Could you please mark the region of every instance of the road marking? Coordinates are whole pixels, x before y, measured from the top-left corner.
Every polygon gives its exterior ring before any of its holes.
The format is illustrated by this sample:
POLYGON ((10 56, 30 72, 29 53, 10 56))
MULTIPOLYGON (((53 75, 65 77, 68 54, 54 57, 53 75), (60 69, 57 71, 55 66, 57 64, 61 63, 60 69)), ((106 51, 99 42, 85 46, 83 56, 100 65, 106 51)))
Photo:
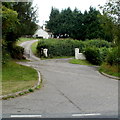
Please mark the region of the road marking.
POLYGON ((72 114, 73 117, 78 117, 91 116, 97 116, 102 114, 99 113, 93 113, 89 114, 72 114))
POLYGON ((42 117, 42 115, 11 115, 11 118, 38 118, 42 117))

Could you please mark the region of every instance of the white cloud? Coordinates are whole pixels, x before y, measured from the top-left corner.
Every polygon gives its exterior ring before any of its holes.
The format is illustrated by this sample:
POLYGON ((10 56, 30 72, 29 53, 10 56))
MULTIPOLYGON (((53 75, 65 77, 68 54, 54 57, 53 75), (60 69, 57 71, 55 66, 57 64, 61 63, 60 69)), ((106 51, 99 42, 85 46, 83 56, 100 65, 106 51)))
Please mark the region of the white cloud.
POLYGON ((39 21, 39 24, 42 25, 43 23, 43 21, 49 20, 49 16, 51 11, 52 6, 58 8, 60 10, 64 9, 69 7, 73 10, 75 7, 82 11, 82 12, 86 10, 89 10, 89 7, 92 6, 98 8, 99 3, 100 5, 104 5, 105 4, 107 0, 33 0, 33 5, 37 5, 39 9, 38 8, 39 19, 38 17, 39 21))

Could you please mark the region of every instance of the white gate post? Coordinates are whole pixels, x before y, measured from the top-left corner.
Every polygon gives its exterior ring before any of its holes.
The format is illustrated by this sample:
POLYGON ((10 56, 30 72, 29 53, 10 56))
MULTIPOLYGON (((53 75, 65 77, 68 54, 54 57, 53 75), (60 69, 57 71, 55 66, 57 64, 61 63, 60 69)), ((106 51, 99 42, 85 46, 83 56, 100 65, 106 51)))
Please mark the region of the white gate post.
POLYGON ((75 48, 75 59, 78 59, 79 48, 75 48))
POLYGON ((49 50, 47 49, 43 49, 43 54, 44 52, 45 57, 48 57, 47 51, 49 50))

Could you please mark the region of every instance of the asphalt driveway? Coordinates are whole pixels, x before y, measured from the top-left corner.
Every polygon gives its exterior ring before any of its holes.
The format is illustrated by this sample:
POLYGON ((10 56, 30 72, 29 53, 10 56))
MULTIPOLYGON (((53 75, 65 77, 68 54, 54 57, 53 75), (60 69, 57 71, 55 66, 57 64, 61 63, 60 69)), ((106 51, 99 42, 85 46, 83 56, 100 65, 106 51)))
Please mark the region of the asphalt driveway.
MULTIPOLYGON (((23 64, 26 64, 32 66, 30 67, 34 67, 40 71, 43 79, 43 86, 41 89, 27 95, 19 97, 13 99, 5 100, 2 103, 3 111, 3 116, 5 117, 9 117, 16 114, 19 115, 26 115, 30 114, 35 115, 35 114, 40 115, 43 117, 108 117, 113 118, 118 116, 118 81, 114 79, 109 78, 102 75, 97 71, 97 67, 72 64, 68 63, 68 59, 61 59, 43 60, 39 60, 37 57, 36 59, 32 53, 31 54, 29 58, 30 60, 31 58, 31 62, 23 62, 23 64)), ((24 43, 22 45, 29 50, 32 43, 32 42, 24 43)))

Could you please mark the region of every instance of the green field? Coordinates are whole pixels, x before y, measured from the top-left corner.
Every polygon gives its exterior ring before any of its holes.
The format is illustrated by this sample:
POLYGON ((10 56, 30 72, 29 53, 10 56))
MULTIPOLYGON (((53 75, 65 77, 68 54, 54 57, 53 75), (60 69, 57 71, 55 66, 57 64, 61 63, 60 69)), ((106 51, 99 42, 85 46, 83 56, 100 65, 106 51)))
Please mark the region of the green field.
POLYGON ((2 93, 3 95, 16 92, 21 90, 28 89, 32 87, 36 84, 37 84, 38 80, 38 76, 36 70, 33 69, 29 67, 23 66, 18 64, 13 61, 8 62, 7 64, 3 65, 2 70, 2 93))

